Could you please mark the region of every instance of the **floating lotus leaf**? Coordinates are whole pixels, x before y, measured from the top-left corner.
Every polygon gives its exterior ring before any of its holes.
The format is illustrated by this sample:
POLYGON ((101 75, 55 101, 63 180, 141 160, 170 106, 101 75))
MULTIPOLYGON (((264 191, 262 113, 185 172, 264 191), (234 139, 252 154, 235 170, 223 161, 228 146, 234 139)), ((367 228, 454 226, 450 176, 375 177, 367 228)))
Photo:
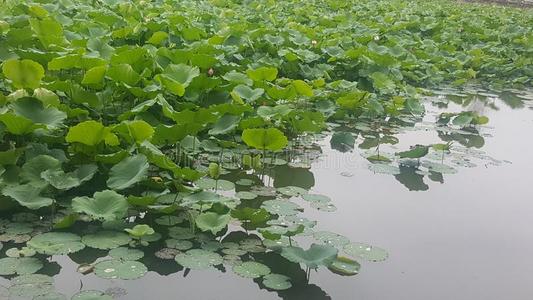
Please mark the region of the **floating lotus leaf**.
POLYGON ((235 195, 237 198, 245 200, 249 200, 257 198, 258 195, 252 192, 246 191, 239 191, 241 192, 237 192, 235 195))
POLYGON ((344 257, 337 257, 329 266, 328 268, 334 273, 346 276, 350 276, 358 274, 361 266, 360 265, 357 261, 344 257))
POLYGON ((305 194, 301 197, 305 200, 309 202, 316 203, 327 203, 331 201, 332 200, 328 197, 324 195, 314 194, 305 194))
POLYGON ((49 276, 40 274, 29 274, 16 277, 11 280, 11 285, 8 290, 9 292, 10 298, 21 297, 24 299, 36 297, 42 295, 53 292, 54 288, 53 282, 53 278, 49 276))
POLYGON ((145 265, 137 261, 125 260, 120 260, 115 259, 111 260, 107 260, 99 262, 95 266, 94 272, 96 276, 106 279, 120 279, 127 280, 136 279, 142 277, 148 270, 145 265))
POLYGON ((36 272, 43 267, 43 263, 39 259, 31 257, 7 257, 0 259, 0 275, 4 276, 7 275, 12 275, 19 274, 17 275, 31 274, 36 272))
POLYGON ((305 189, 300 187, 294 186, 287 186, 285 187, 277 188, 278 192, 286 196, 293 197, 300 195, 305 195, 309 192, 305 189))
POLYGON ((242 179, 237 180, 235 183, 239 185, 245 186, 249 186, 253 185, 254 182, 252 180, 244 178, 240 178, 242 179))
POLYGON ((193 243, 187 240, 169 239, 168 238, 165 242, 165 243, 168 248, 172 248, 183 251, 191 249, 193 247, 193 243))
POLYGON ((170 237, 175 239, 184 240, 191 239, 195 237, 196 236, 192 233, 190 228, 188 228, 176 226, 177 227, 171 227, 168 229, 168 233, 170 237))
POLYGON ((82 242, 86 245, 92 248, 100 249, 105 250, 112 249, 128 244, 131 240, 130 236, 122 232, 112 231, 100 231, 95 233, 91 234, 84 235, 82 238, 82 242))
POLYGON ((262 276, 267 275, 271 272, 269 267, 261 263, 252 261, 247 261, 249 262, 244 262, 241 264, 233 267, 233 271, 240 276, 246 278, 257 278, 262 276))
POLYGON ((200 188, 205 189, 214 189, 226 191, 232 190, 236 187, 235 186, 232 182, 225 180, 219 179, 221 180, 217 180, 210 178, 202 178, 198 180, 194 183, 200 188))
POLYGON ((48 232, 35 236, 29 241, 27 242, 27 246, 42 254, 53 255, 63 255, 77 252, 85 248, 85 244, 81 243, 81 238, 77 235, 72 233, 62 232, 48 232))
POLYGON ((129 248, 125 247, 118 247, 120 248, 115 248, 109 251, 109 256, 110 256, 115 259, 132 261, 137 260, 138 260, 144 257, 144 253, 142 250, 129 248))
POLYGON ((336 233, 325 231, 318 231, 313 234, 313 236, 316 240, 321 242, 327 245, 330 245, 334 247, 342 247, 350 243, 350 240, 346 237, 336 233))
POLYGON ((301 208, 296 204, 287 200, 279 200, 275 199, 277 200, 268 200, 263 202, 261 207, 268 211, 268 212, 272 214, 283 215, 294 215, 298 213, 298 212, 301 208))
POLYGON ((45 294, 33 297, 33 299, 31 300, 67 300, 66 296, 60 293, 53 291, 45 294))
POLYGON ((284 290, 288 289, 292 287, 292 285, 290 281, 290 277, 284 275, 278 274, 268 274, 263 277, 263 279, 262 283, 268 288, 274 290, 284 290))
POLYGON ((359 257, 369 261, 377 262, 386 260, 388 257, 387 251, 381 248, 362 243, 352 243, 344 246, 343 251, 347 254, 353 257, 359 257))
POLYGON ((196 226, 203 231, 209 231, 215 235, 227 226, 231 218, 230 215, 220 215, 216 213, 212 212, 207 212, 199 215, 195 218, 196 226))
POLYGON ((392 165, 388 164, 378 163, 373 163, 375 164, 371 164, 368 166, 369 170, 370 170, 376 173, 386 174, 397 175, 401 173, 400 168, 397 166, 392 165))
POLYGON ((182 202, 186 205, 190 204, 203 203, 215 203, 220 202, 222 201, 221 197, 217 194, 212 192, 206 191, 202 191, 200 192, 194 193, 184 197, 182 202))
POLYGON ((197 270, 202 269, 206 269, 216 265, 222 264, 223 260, 219 254, 209 251, 201 249, 191 249, 184 253, 177 254, 175 258, 176 262, 184 267, 197 270))
POLYGON ((129 205, 125 197, 111 190, 106 190, 94 193, 93 198, 85 197, 77 197, 72 200, 72 209, 77 212, 84 213, 94 218, 109 221, 117 220, 125 216, 129 205))
POLYGON ((312 268, 316 268, 319 266, 327 266, 334 261, 337 256, 338 250, 332 246, 326 245, 322 245, 312 244, 308 250, 305 250, 299 247, 288 247, 282 248, 281 255, 287 259, 293 262, 298 263, 304 263, 307 267, 312 268))
POLYGON ((104 293, 100 291, 90 290, 87 290, 79 292, 72 297, 71 300, 113 300, 113 297, 104 293))
POLYGON ((147 158, 144 155, 140 154, 130 157, 126 158, 119 163, 113 166, 110 171, 110 176, 107 182, 108 187, 112 189, 120 190, 125 189, 146 178, 149 165, 147 158))

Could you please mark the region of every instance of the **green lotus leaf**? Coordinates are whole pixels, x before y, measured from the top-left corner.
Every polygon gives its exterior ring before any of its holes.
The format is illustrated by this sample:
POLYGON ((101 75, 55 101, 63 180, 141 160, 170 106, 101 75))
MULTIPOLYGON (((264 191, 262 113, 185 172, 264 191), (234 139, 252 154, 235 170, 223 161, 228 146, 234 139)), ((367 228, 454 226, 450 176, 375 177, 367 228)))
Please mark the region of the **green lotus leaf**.
POLYGON ((113 189, 120 190, 125 189, 146 178, 149 166, 149 164, 146 156, 142 154, 139 154, 134 156, 126 158, 119 163, 112 167, 110 171, 110 176, 107 182, 108 187, 113 189))
POLYGON ((220 202, 222 201, 221 197, 217 194, 212 192, 206 191, 202 191, 188 195, 183 198, 183 204, 185 205, 189 204, 202 203, 215 203, 220 202))
POLYGON ((17 115, 21 116, 30 120, 36 124, 42 124, 49 128, 56 128, 60 126, 67 117, 66 113, 61 111, 54 107, 44 107, 42 102, 36 99, 32 98, 22 98, 13 103, 12 107, 14 111, 17 115))
POLYGON ((228 72, 222 76, 222 78, 235 84, 244 84, 250 86, 254 83, 253 82, 246 74, 240 73, 234 70, 233 70, 229 72, 228 72))
POLYGON ((211 135, 215 135, 226 134, 234 130, 238 125, 241 117, 228 114, 227 114, 218 119, 217 121, 209 131, 210 136, 211 135))
POLYGON ((123 260, 127 260, 131 261, 138 260, 144 257, 144 253, 142 250, 123 247, 118 247, 120 248, 115 248, 109 251, 109 256, 110 256, 115 259, 123 260))
POLYGON ((258 278, 262 276, 268 275, 271 272, 269 267, 261 263, 252 261, 248 261, 233 267, 233 271, 240 276, 246 278, 258 278))
POLYGON ((146 236, 153 235, 155 232, 153 228, 152 229, 149 225, 143 224, 139 224, 141 225, 135 225, 133 228, 129 229, 130 228, 123 229, 127 232, 133 237, 136 238, 140 238, 146 236))
POLYGON ((113 297, 104 293, 104 292, 93 290, 84 290, 86 291, 81 291, 75 294, 71 299, 72 300, 113 300, 113 297))
POLYGON ((263 276, 263 280, 262 283, 268 288, 274 290, 284 290, 288 289, 292 287, 292 285, 290 281, 290 277, 284 275, 278 274, 270 274, 263 276))
POLYGON ((146 266, 140 262, 136 261, 127 261, 114 259, 112 260, 108 260, 102 261, 96 264, 94 270, 94 274, 99 277, 106 279, 115 279, 130 280, 140 278, 146 274, 148 270, 146 266))
POLYGON ((257 115, 260 116, 265 119, 269 119, 277 117, 282 117, 290 113, 292 110, 289 105, 278 105, 273 107, 269 106, 261 106, 257 108, 257 115))
POLYGON ((339 234, 327 231, 318 231, 314 233, 313 232, 313 236, 316 240, 321 242, 327 245, 330 245, 336 247, 342 247, 350 243, 350 240, 346 237, 339 234))
POLYGON ((302 208, 296 204, 288 200, 280 200, 276 199, 274 200, 268 200, 263 202, 261 206, 263 208, 269 212, 269 213, 279 215, 294 215, 298 213, 298 211, 302 208))
POLYGON ((20 177, 25 181, 33 183, 36 185, 42 186, 47 184, 42 181, 41 175, 44 173, 42 172, 60 170, 61 164, 59 160, 54 157, 47 155, 42 154, 34 157, 29 160, 23 165, 21 170, 20 177))
POLYGON ((281 255, 290 261, 297 263, 304 263, 307 267, 312 268, 316 268, 319 266, 328 266, 336 259, 338 250, 332 246, 312 244, 308 250, 305 250, 299 247, 287 247, 282 249, 281 255))
POLYGON ((344 246, 343 251, 347 254, 353 257, 363 258, 363 259, 374 262, 383 261, 387 259, 388 255, 387 251, 381 248, 362 243, 351 243, 344 246))
POLYGON ((141 76, 135 71, 131 65, 127 64, 120 64, 114 65, 109 67, 106 72, 106 76, 113 80, 117 82, 126 84, 130 86, 134 86, 141 80, 141 76))
POLYGON ((130 236, 122 232, 112 231, 98 231, 98 232, 91 234, 84 235, 82 238, 82 242, 87 246, 93 248, 105 250, 114 249, 121 246, 128 244, 131 240, 130 236))
POLYGON ((21 205, 34 210, 52 205, 54 202, 54 200, 48 197, 40 196, 41 191, 43 190, 43 186, 36 186, 31 183, 26 184, 16 185, 11 185, 4 187, 2 191, 2 195, 7 196, 15 200, 21 205))
POLYGON ((0 120, 5 126, 8 132, 17 135, 22 135, 30 133, 34 131, 35 129, 41 126, 36 125, 29 119, 22 116, 17 115, 13 113, 5 113, 0 115, 0 120))
POLYGON ((260 88, 253 89, 246 85, 241 84, 236 86, 235 86, 232 92, 231 93, 232 97, 238 102, 242 102, 242 99, 247 100, 248 104, 254 102, 260 98, 263 94, 264 93, 264 89, 260 88))
POLYGON ((235 194, 236 197, 240 199, 249 200, 254 199, 258 197, 258 195, 252 192, 244 191, 240 191, 235 194))
POLYGON ((6 61, 2 65, 2 71, 4 75, 7 79, 11 80, 13 85, 17 88, 29 88, 34 89, 39 87, 41 80, 44 76, 44 68, 38 63, 32 60, 28 59, 19 60, 15 59, 11 59, 6 61))
POLYGON ((311 97, 314 95, 313 88, 303 80, 294 80, 292 83, 298 93, 299 94, 304 96, 311 97))
POLYGON ((200 188, 205 189, 214 189, 226 191, 233 190, 235 187, 234 183, 231 182, 226 180, 220 180, 222 179, 217 180, 210 178, 202 178, 198 180, 194 183, 200 188))
POLYGON ((389 92, 395 89, 396 86, 394 82, 385 74, 380 72, 376 72, 369 75, 372 80, 373 85, 376 90, 382 92, 389 92))
POLYGON ((156 31, 158 32, 154 32, 151 37, 146 42, 154 45, 158 45, 168 38, 169 34, 163 31, 156 31))
POLYGON ((35 273, 43 267, 43 263, 39 259, 31 257, 7 257, 0 259, 0 275, 4 276, 8 275, 12 275, 19 274, 17 275, 30 274, 35 273))
POLYGON ((268 221, 271 217, 267 210, 263 209, 265 208, 256 209, 249 207, 243 207, 231 211, 231 216, 240 220, 254 224, 259 224, 268 221))
POLYGON ((155 78, 157 80, 167 89, 172 93, 179 96, 183 96, 185 93, 185 89, 192 81, 195 77, 199 76, 199 71, 198 67, 191 67, 185 64, 181 64, 175 65, 171 64, 166 67, 163 73, 156 75, 155 78))
POLYGON ((195 270, 199 270, 211 268, 212 266, 222 264, 223 260, 221 256, 217 253, 201 249, 191 249, 184 253, 177 254, 175 258, 176 262, 186 268, 189 268, 195 270))
POLYGON ((276 68, 266 67, 259 67, 261 68, 247 70, 247 73, 248 77, 255 81, 271 81, 275 80, 278 74, 278 70, 276 68))
POLYGON ((337 257, 328 267, 331 271, 337 274, 345 276, 350 276, 358 274, 361 266, 360 265, 357 261, 344 257, 337 257))
POLYGON ((195 222, 197 227, 203 231, 209 231, 215 235, 227 226, 231 218, 230 215, 220 215, 216 213, 212 212, 207 212, 199 215, 195 218, 195 222))
POLYGON ((25 299, 31 299, 31 298, 46 294, 54 290, 53 278, 49 276, 41 274, 24 274, 26 275, 17 276, 11 280, 11 285, 9 288, 9 293, 10 297, 19 297, 25 299))
POLYGON ((110 131, 110 129, 106 127, 101 123, 93 120, 89 120, 80 123, 70 128, 65 138, 67 142, 72 143, 76 142, 84 144, 90 146, 94 146, 104 141, 108 144, 115 144, 114 141, 117 138, 110 131))
POLYGON ((104 78, 107 71, 107 66, 103 65, 105 66, 97 66, 90 69, 86 72, 81 82, 81 83, 85 85, 98 84, 102 82, 104 78))
POLYGON ((27 242, 27 246, 33 249, 39 253, 49 255, 63 255, 77 252, 85 248, 85 245, 81 242, 81 238, 77 235, 72 233, 62 232, 48 232, 35 236, 29 241, 27 242))
POLYGON ((113 128, 113 131, 117 133, 129 142, 135 142, 139 144, 145 141, 150 141, 155 131, 153 127, 145 121, 141 120, 134 120, 132 121, 124 121, 119 125, 113 128))
POLYGON ((29 21, 32 29, 35 34, 39 40, 45 48, 51 48, 52 45, 60 46, 65 44, 65 40, 61 23, 60 23, 52 18, 47 18, 41 19, 31 18, 29 21))
POLYGON ((331 148, 337 150, 341 152, 345 152, 353 150, 355 145, 355 138, 351 133, 347 132, 335 132, 332 136, 330 142, 331 148))
POLYGON ((416 145, 413 147, 410 148, 412 149, 405 151, 396 153, 401 158, 412 158, 414 159, 423 157, 428 154, 429 146, 420 145, 416 145))
POLYGON ((41 177, 47 182, 51 185, 58 189, 67 190, 80 185, 84 182, 88 181, 93 178, 94 174, 98 171, 98 166, 91 164, 85 164, 87 165, 82 165, 73 172, 66 173, 62 170, 58 169, 50 169, 45 171, 41 173, 41 177))
POLYGON ((288 143, 287 137, 281 131, 276 128, 270 128, 266 129, 245 129, 242 134, 242 140, 249 146, 261 150, 270 150, 275 151, 280 150, 286 147, 288 143))
POLYGON ((33 93, 33 97, 41 101, 45 108, 46 107, 51 106, 56 107, 60 105, 60 101, 58 95, 51 91, 47 89, 43 88, 36 88, 33 93))
POLYGON ((220 166, 216 163, 210 163, 208 167, 209 174, 211 178, 216 179, 220 176, 220 170, 221 170, 220 166))
POLYGON ((66 296, 60 293, 53 291, 45 294, 39 295, 32 298, 32 300, 67 300, 66 296))
POLYGON ((72 209, 77 212, 84 213, 96 219, 100 219, 108 221, 118 220, 126 215, 128 207, 128 203, 125 197, 111 190, 105 190, 100 192, 95 192, 92 199, 86 196, 82 197, 75 197, 72 201, 72 209))

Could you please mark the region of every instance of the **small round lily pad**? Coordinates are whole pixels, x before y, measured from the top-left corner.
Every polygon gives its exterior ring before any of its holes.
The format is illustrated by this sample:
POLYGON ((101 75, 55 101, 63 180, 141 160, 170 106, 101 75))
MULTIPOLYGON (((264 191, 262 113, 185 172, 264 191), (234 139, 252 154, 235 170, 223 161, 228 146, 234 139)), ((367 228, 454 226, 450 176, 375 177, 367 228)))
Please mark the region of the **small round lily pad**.
POLYGON ((145 265, 137 261, 133 261, 129 260, 127 261, 113 259, 102 261, 95 265, 94 273, 99 277, 107 279, 120 279, 127 280, 139 278, 143 276, 148 271, 145 265))
POLYGON ((387 251, 381 248, 362 243, 351 243, 346 245, 345 245, 343 249, 345 253, 353 257, 360 257, 366 260, 375 262, 387 260, 388 255, 387 251))
POLYGON ((113 297, 104 293, 100 291, 90 290, 85 290, 87 291, 82 291, 74 295, 71 299, 72 300, 113 300, 113 297))
POLYGON ((126 260, 138 260, 144 257, 144 253, 142 250, 129 248, 125 247, 118 247, 120 248, 116 248, 109 251, 109 256, 110 256, 115 259, 126 260))
POLYGON ((212 266, 222 264, 223 260, 221 256, 217 253, 201 249, 193 249, 183 253, 178 254, 175 258, 176 262, 184 267, 192 269, 206 269, 212 266))
POLYGON ((252 261, 247 261, 249 262, 244 262, 241 264, 233 267, 233 271, 240 276, 246 278, 256 278, 269 274, 271 272, 269 267, 261 263, 252 261))
POLYGON ((331 271, 337 274, 345 276, 350 276, 358 274, 361 266, 360 265, 357 261, 344 257, 337 257, 328 267, 331 271))
POLYGON ((34 237, 29 241, 27 242, 27 246, 42 254, 53 255, 64 255, 76 252, 81 250, 85 248, 85 244, 81 243, 81 238, 77 235, 72 233, 62 232, 48 232, 34 237))
POLYGON ((84 235, 82 238, 82 242, 86 245, 92 248, 100 249, 104 250, 113 249, 127 244, 131 241, 131 237, 127 234, 122 232, 114 231, 100 231, 93 234, 84 235))
POLYGON ((17 275, 30 274, 35 273, 43 267, 42 263, 39 259, 31 257, 7 257, 0 259, 0 275, 12 275, 19 274, 17 275))
POLYGON ((292 285, 290 281, 290 277, 284 275, 278 274, 268 274, 263 277, 263 284, 268 288, 274 290, 284 290, 288 289, 292 287, 292 285))

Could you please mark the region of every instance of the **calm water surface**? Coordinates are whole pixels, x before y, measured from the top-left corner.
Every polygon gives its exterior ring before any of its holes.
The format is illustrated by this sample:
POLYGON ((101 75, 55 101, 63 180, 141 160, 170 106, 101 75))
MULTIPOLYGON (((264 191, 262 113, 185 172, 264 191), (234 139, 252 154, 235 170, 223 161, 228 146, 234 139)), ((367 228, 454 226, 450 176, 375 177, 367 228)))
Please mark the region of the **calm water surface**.
MULTIPOLYGON (((478 161, 476 167, 458 169, 458 174, 445 175, 435 181, 414 173, 397 175, 375 174, 367 168, 368 162, 357 150, 343 153, 330 149, 329 137, 319 142, 324 154, 309 171, 284 173, 282 179, 311 186, 311 192, 330 196, 338 208, 337 212, 322 212, 307 208, 304 214, 307 218, 318 220, 319 229, 340 233, 355 242, 365 242, 387 249, 390 255, 387 261, 376 263, 363 263, 360 274, 350 277, 342 277, 325 270, 312 272, 309 284, 293 282, 294 288, 280 294, 262 289, 252 280, 239 277, 231 272, 192 271, 184 277, 184 271, 163 276, 151 271, 141 279, 130 281, 100 279, 93 274, 83 275, 76 272, 77 265, 66 256, 56 256, 51 259, 61 265, 61 272, 54 277, 57 290, 69 297, 81 289, 112 290, 119 299, 276 299, 394 299, 447 299, 466 300, 533 299, 533 285, 531 281, 533 271, 533 196, 533 151, 533 112, 528 101, 521 102, 514 98, 492 99, 473 102, 462 108, 479 111, 490 118, 489 125, 482 129, 484 144, 481 150, 500 161, 499 165, 478 161)), ((442 142, 435 131, 421 129, 400 134, 396 149, 406 149, 410 145, 442 142)), ((158 273, 173 272, 174 261, 159 261, 158 273)), ((433 121, 438 108, 428 103, 426 121, 433 121)), ((451 104, 445 111, 461 110, 458 105, 451 104)), ((0 284, 8 285, 7 280, 1 279, 0 284)), ((271 267, 284 269, 284 265, 271 267)))

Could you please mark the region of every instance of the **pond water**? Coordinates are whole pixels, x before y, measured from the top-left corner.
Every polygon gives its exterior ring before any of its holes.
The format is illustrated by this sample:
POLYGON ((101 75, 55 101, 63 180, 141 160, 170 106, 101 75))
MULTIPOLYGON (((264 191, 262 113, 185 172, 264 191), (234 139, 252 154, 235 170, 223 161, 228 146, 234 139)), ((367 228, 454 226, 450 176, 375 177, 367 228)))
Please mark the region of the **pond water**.
MULTIPOLYGON (((243 278, 233 273, 230 266, 217 270, 187 271, 178 266, 174 260, 159 260, 146 250, 142 261, 150 271, 143 277, 135 280, 103 279, 91 273, 84 275, 76 271, 80 262, 90 263, 106 256, 106 251, 84 251, 68 256, 52 256, 41 273, 54 275, 55 290, 69 297, 81 289, 106 291, 117 299, 415 299, 528 299, 533 293, 533 287, 529 281, 533 268, 530 256, 533 251, 533 238, 530 222, 533 218, 531 187, 533 156, 529 154, 533 144, 530 134, 533 130, 532 93, 485 93, 447 90, 428 98, 426 117, 414 126, 403 126, 395 136, 400 140, 396 145, 380 145, 380 152, 386 154, 408 149, 410 145, 442 143, 453 139, 452 152, 444 155, 443 162, 454 169, 446 169, 444 173, 428 172, 424 160, 397 168, 373 168, 366 158, 376 150, 359 149, 363 139, 359 134, 353 151, 341 152, 331 149, 330 136, 317 137, 316 142, 321 148, 321 155, 312 161, 310 169, 279 166, 270 173, 274 187, 300 186, 331 198, 337 211, 316 210, 303 204, 305 218, 318 221, 317 228, 341 234, 354 242, 365 242, 388 250, 389 258, 381 262, 360 262, 362 266, 357 276, 340 276, 323 269, 311 272, 309 283, 305 279, 305 269, 274 256, 257 253, 252 255, 278 273, 290 275, 293 287, 284 291, 269 291, 256 280, 243 278), (472 110, 489 117, 490 121, 477 135, 458 131, 438 134, 435 128, 435 116, 442 111, 461 111, 472 110)), ((6 287, 10 284, 8 279, 0 279, 0 284, 6 287)), ((309 241, 297 239, 301 245, 308 245, 309 241)), ((439 161, 439 153, 434 153, 432 159, 439 161)), ((310 149, 311 156, 316 156, 316 150, 310 149)))

